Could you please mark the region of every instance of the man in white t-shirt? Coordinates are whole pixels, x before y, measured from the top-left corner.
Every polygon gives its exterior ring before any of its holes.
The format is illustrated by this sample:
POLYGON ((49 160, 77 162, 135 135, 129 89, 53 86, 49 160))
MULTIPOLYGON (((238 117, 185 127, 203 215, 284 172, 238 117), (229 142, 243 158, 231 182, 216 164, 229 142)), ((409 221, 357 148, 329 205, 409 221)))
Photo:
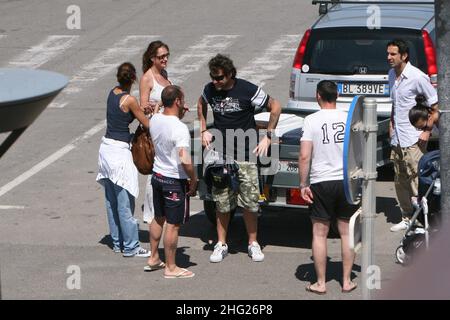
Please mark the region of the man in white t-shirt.
POLYGON ((175 260, 180 225, 186 222, 189 217, 189 197, 196 195, 197 179, 191 160, 190 151, 190 135, 187 126, 180 121, 187 109, 185 105, 184 94, 179 86, 169 85, 162 90, 161 98, 165 109, 162 113, 154 115, 150 121, 150 132, 155 148, 155 156, 152 181, 155 216, 150 225, 150 238, 152 253, 148 260, 148 265, 143 268, 146 272, 165 268, 164 277, 172 279, 179 278, 190 278, 194 276, 193 272, 177 266, 175 260), (158 249, 165 221, 167 224, 164 237, 164 245, 166 264, 160 260, 158 249), (188 188, 187 178, 191 180, 188 188))
POLYGON ((316 98, 320 106, 321 110, 305 117, 299 157, 299 168, 301 195, 309 204, 310 215, 313 227, 312 250, 317 282, 307 286, 305 290, 318 294, 326 294, 327 235, 331 224, 336 218, 342 244, 343 275, 342 284, 342 292, 351 292, 356 288, 357 284, 351 281, 351 274, 354 258, 354 253, 349 247, 349 219, 358 207, 348 204, 345 197, 343 182, 343 145, 347 113, 336 109, 337 87, 333 81, 324 80, 317 84, 316 98))

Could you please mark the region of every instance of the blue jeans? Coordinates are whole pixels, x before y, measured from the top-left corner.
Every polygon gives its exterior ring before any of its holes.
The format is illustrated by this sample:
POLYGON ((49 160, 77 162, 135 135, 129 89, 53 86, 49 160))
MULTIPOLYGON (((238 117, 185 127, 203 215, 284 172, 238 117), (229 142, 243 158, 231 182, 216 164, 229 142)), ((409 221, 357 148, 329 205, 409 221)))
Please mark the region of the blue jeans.
POLYGON ((115 184, 108 179, 103 180, 105 189, 106 207, 111 238, 112 238, 114 250, 119 250, 123 245, 123 250, 124 254, 134 252, 139 247, 138 232, 138 225, 136 219, 133 217, 135 205, 135 199, 128 191, 115 184))

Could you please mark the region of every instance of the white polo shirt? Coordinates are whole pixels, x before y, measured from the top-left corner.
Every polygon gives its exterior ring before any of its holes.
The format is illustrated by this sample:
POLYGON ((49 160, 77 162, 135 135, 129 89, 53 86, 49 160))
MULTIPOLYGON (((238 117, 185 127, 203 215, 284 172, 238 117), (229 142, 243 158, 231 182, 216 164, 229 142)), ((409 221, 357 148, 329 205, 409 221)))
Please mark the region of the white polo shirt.
POLYGON ((389 83, 391 90, 391 97, 393 104, 393 132, 391 140, 391 145, 395 146, 399 145, 402 147, 409 147, 417 142, 422 131, 417 131, 415 127, 410 124, 409 117, 409 110, 417 104, 415 99, 418 94, 423 94, 426 98, 428 105, 430 106, 438 102, 437 90, 431 85, 429 77, 420 70, 408 62, 399 78, 397 80, 394 68, 389 70, 389 83))

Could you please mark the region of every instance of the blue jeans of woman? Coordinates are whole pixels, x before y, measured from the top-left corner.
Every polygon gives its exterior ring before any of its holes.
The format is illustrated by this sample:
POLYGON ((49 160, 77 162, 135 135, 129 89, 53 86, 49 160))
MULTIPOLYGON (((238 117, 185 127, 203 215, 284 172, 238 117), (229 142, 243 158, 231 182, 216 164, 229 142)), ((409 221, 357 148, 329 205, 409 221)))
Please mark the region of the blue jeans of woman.
POLYGON ((104 182, 107 214, 111 237, 113 242, 113 250, 118 251, 123 247, 123 254, 132 253, 139 247, 138 232, 138 226, 137 221, 134 217, 135 199, 128 191, 117 185, 108 179, 104 179, 104 182))

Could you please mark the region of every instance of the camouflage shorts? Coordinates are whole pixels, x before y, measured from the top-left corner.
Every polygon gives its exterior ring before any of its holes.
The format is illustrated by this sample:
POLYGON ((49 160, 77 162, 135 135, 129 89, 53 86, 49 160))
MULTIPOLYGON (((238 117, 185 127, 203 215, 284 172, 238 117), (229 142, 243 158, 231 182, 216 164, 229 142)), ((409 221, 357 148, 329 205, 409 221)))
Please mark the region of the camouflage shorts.
POLYGON ((230 212, 235 209, 237 205, 241 206, 251 212, 258 212, 259 208, 258 199, 259 201, 259 187, 257 166, 253 163, 243 162, 237 162, 239 166, 238 176, 239 182, 239 189, 237 193, 233 192, 230 187, 223 189, 212 188, 212 195, 213 199, 216 203, 216 208, 219 213, 223 213, 230 212))

